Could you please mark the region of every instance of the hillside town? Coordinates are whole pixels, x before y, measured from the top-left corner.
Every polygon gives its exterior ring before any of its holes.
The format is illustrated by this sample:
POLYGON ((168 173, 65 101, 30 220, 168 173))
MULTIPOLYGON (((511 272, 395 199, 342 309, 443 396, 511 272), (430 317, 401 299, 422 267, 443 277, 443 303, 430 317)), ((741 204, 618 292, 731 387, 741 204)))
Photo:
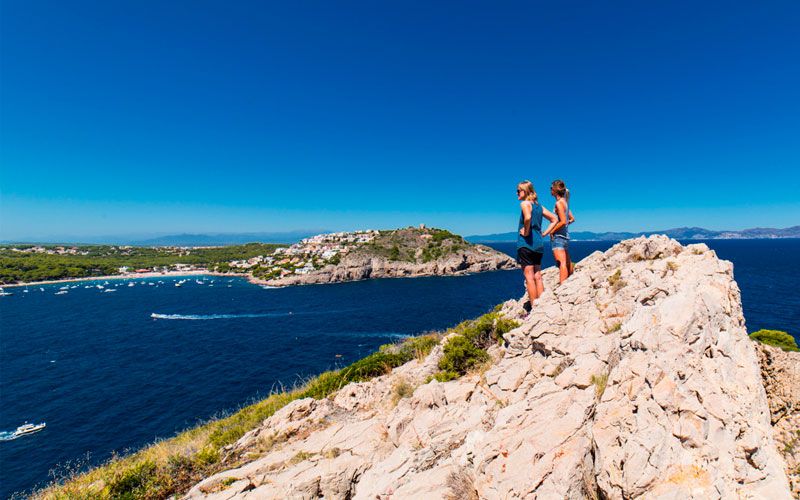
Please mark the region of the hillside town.
POLYGON ((228 263, 232 270, 250 271, 259 277, 267 279, 286 276, 293 274, 307 274, 327 264, 335 264, 343 254, 347 253, 354 245, 365 244, 374 240, 381 233, 376 230, 360 230, 362 231, 329 233, 306 238, 288 247, 277 248, 271 255, 261 255, 245 260, 235 260, 228 263))

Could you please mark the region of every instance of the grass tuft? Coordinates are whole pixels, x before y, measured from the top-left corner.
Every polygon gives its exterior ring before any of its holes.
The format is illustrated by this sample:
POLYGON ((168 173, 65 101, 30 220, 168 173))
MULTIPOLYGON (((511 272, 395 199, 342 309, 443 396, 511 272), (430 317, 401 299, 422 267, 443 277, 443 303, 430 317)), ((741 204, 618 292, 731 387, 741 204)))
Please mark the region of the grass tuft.
POLYGON ((608 373, 603 373, 599 375, 592 375, 590 382, 595 385, 596 398, 600 399, 601 398, 607 386, 608 379, 609 375, 608 373))
POLYGON ((413 393, 415 388, 404 379, 399 379, 401 380, 396 381, 392 387, 392 394, 391 398, 393 407, 397 405, 402 398, 410 397, 413 393))
POLYGON ((615 273, 608 278, 608 282, 612 289, 616 293, 628 284, 622 279, 621 274, 621 270, 618 269, 615 273))

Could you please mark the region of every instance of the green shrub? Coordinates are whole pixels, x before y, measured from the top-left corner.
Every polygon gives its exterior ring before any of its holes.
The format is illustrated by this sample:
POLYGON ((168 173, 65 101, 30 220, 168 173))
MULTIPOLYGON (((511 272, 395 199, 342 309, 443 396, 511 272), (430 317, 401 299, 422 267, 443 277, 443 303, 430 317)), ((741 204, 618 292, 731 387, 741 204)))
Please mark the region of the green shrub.
POLYGON ((462 335, 456 335, 449 340, 443 347, 443 355, 439 362, 438 366, 442 371, 453 372, 463 375, 471 368, 490 359, 488 353, 471 342, 469 339, 462 335))
POLYGON ((440 371, 430 377, 427 382, 430 382, 430 380, 436 380, 439 382, 445 382, 459 378, 459 374, 454 372, 448 371, 440 371))
POLYGON ((145 490, 148 482, 150 481, 156 470, 156 464, 151 461, 143 461, 123 470, 111 480, 108 487, 111 498, 130 499, 139 498, 145 490))
POLYGON ((480 348, 485 348, 492 344, 503 340, 503 335, 513 329, 519 326, 518 322, 506 318, 500 315, 499 312, 492 312, 483 315, 475 319, 462 322, 451 330, 462 335, 480 348))
POLYGON ((796 352, 800 350, 795 340, 791 335, 784 331, 761 329, 749 335, 752 340, 768 345, 781 348, 785 351, 791 351, 796 352))

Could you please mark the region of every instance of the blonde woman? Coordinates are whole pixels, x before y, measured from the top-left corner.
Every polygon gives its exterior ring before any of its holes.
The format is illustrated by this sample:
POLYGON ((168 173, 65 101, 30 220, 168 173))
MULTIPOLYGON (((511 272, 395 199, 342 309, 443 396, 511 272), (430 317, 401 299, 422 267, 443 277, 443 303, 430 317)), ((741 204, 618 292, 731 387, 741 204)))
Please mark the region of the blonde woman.
POLYGON ((533 303, 544 291, 541 273, 541 263, 544 249, 541 231, 543 215, 553 222, 556 217, 538 203, 538 198, 531 181, 524 180, 517 185, 517 197, 520 202, 520 213, 518 229, 517 248, 517 261, 522 269, 529 300, 524 307, 529 312, 533 303))
POLYGON ((551 220, 551 224, 542 235, 543 237, 550 236, 553 254, 559 268, 560 283, 562 283, 573 273, 573 268, 569 254, 569 236, 568 225, 574 221, 569 206, 569 193, 563 180, 555 180, 551 185, 551 195, 556 198, 556 204, 554 209, 556 221, 551 220))

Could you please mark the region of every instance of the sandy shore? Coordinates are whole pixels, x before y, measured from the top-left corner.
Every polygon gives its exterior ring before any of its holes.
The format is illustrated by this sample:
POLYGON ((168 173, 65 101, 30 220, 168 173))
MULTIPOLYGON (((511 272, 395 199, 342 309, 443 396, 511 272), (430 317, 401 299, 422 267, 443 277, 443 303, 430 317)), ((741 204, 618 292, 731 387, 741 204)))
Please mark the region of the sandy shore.
POLYGON ((222 273, 206 270, 195 270, 191 271, 176 271, 162 272, 130 273, 104 276, 75 278, 67 278, 63 279, 0 285, 3 288, 33 286, 74 282, 134 279, 139 278, 169 277, 192 276, 203 275, 222 276, 249 277, 249 275, 236 274, 232 273, 222 273))

